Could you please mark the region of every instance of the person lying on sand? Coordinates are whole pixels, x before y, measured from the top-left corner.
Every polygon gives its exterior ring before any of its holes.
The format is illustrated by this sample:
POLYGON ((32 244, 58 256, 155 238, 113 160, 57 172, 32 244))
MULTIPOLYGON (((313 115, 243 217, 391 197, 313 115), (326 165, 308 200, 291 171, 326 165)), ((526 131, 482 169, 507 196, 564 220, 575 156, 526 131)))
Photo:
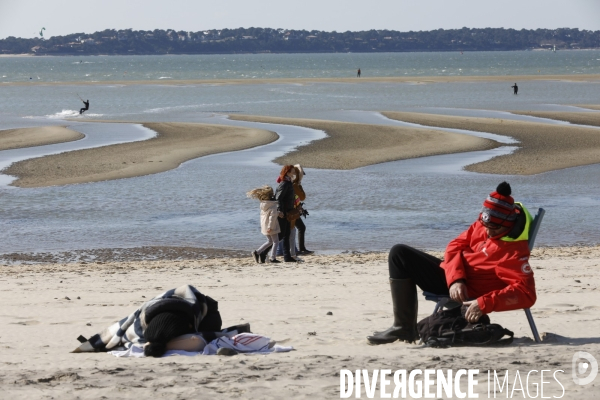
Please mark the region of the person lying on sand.
POLYGON ((221 329, 222 323, 217 301, 203 294, 189 284, 167 291, 146 302, 131 314, 88 339, 80 337, 81 344, 73 353, 107 351, 122 347, 128 349, 134 346, 144 346, 144 353, 148 356, 160 357, 167 350, 188 350, 194 344, 198 348, 219 337, 251 332, 249 324, 233 326, 225 329, 221 329), (189 334, 195 337, 179 338, 180 336, 189 334))
POLYGON ((528 235, 532 217, 526 208, 511 197, 511 186, 503 181, 486 199, 478 219, 464 232, 448 244, 443 261, 437 258, 403 244, 395 245, 390 251, 388 260, 394 319, 393 325, 385 331, 377 332, 367 338, 370 344, 385 344, 400 340, 412 342, 418 339, 417 326, 417 286, 426 291, 449 296, 455 301, 469 306, 464 317, 471 323, 477 322, 482 315, 495 311, 505 311, 532 307, 536 300, 535 284, 532 270, 528 262, 529 258, 528 235))
POLYGON ((205 348, 207 344, 219 337, 230 336, 241 333, 250 333, 250 324, 245 324, 227 328, 225 330, 216 332, 210 331, 197 332, 193 325, 193 321, 184 313, 166 311, 154 316, 149 323, 144 333, 144 337, 147 342, 144 345, 144 353, 146 356, 157 357, 163 356, 167 350, 182 350, 190 352, 201 352, 205 348))

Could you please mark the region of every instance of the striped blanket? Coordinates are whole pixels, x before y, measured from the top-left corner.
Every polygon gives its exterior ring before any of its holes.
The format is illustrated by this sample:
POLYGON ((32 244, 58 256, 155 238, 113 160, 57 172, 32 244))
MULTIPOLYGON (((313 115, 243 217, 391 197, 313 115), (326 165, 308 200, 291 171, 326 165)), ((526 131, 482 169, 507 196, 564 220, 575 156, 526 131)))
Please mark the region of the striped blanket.
POLYGON ((110 326, 99 333, 93 336, 73 351, 73 353, 106 351, 120 347, 124 347, 128 349, 134 345, 141 345, 146 342, 143 334, 147 327, 146 312, 147 311, 161 305, 161 303, 183 301, 188 303, 195 322, 194 326, 198 327, 203 318, 207 313, 207 307, 204 295, 191 285, 186 285, 173 289, 169 290, 146 302, 131 314, 110 326))

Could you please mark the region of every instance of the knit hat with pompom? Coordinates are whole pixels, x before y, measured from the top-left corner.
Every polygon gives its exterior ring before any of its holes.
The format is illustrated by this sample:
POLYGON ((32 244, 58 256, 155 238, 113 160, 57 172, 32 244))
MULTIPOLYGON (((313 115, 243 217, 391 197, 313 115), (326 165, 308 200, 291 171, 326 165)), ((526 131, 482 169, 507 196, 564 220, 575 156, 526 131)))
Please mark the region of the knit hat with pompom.
POLYGON ((513 226, 517 218, 517 214, 515 211, 514 200, 511 196, 512 191, 510 185, 506 182, 502 182, 497 187, 495 191, 491 193, 484 202, 483 205, 480 216, 480 220, 484 223, 493 224, 509 228, 513 226))

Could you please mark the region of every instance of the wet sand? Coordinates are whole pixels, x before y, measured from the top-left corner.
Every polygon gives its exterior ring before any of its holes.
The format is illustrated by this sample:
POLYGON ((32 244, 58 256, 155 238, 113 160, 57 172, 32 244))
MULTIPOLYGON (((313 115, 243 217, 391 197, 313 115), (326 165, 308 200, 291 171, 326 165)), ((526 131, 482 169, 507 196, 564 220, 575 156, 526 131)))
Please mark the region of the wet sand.
POLYGON ((250 148, 270 143, 278 139, 278 135, 270 131, 218 125, 187 123, 143 123, 144 126, 158 133, 157 137, 148 140, 74 151, 21 161, 13 164, 2 172, 19 178, 11 185, 30 188, 101 181, 134 177, 167 171, 175 168, 186 161, 207 155, 250 148))
POLYGON ((480 118, 398 112, 383 112, 389 118, 429 126, 436 126, 492 133, 513 137, 519 141, 520 148, 511 154, 495 157, 487 161, 467 166, 466 171, 495 174, 531 175, 571 167, 600 163, 600 129, 589 128, 489 118, 480 118))
POLYGON ((386 162, 428 156, 497 148, 499 143, 491 140, 461 134, 425 129, 339 122, 333 121, 241 115, 229 115, 231 120, 239 120, 278 124, 295 125, 325 131, 329 137, 314 141, 276 159, 274 161, 282 165, 300 163, 305 167, 325 169, 351 169, 386 162))
MULTIPOLYGON (((392 311, 386 253, 306 256, 300 266, 257 264, 248 257, 227 259, 154 261, 19 265, 0 265, 1 335, 0 389, 7 399, 43 398, 68 399, 82 398, 243 399, 340 399, 340 369, 443 369, 479 369, 479 398, 487 398, 487 370, 510 371, 510 385, 519 369, 523 383, 530 370, 564 370, 556 375, 565 389, 564 399, 597 399, 600 395, 598 382, 584 386, 576 386, 571 378, 573 353, 584 350, 597 358, 600 353, 600 306, 599 247, 536 248, 530 262, 535 274, 538 300, 531 310, 543 340, 543 344, 535 344, 524 313, 517 311, 490 314, 491 320, 513 331, 516 340, 508 346, 437 349, 399 342, 378 346, 368 346, 366 336, 392 325, 392 311), (90 336, 130 313, 151 297, 182 284, 191 284, 218 301, 224 326, 249 322, 253 332, 267 336, 296 350, 289 353, 262 355, 209 356, 129 359, 122 359, 103 353, 69 353, 80 344, 76 339, 79 335, 90 336)), ((544 397, 561 397, 561 388, 547 372, 544 397)), ((419 290, 419 320, 433 312, 434 303, 425 301, 419 290)), ((540 383, 540 372, 528 376, 532 396, 535 389, 530 382, 540 383)))
POLYGON ((563 121, 570 122, 571 124, 582 125, 600 126, 600 112, 565 112, 543 111, 512 111, 512 113, 517 114, 563 121))
POLYGON ((42 127, 23 128, 4 130, 0 131, 0 150, 6 150, 54 144, 78 140, 86 137, 82 133, 69 129, 63 126, 46 126, 42 127))
POLYGON ((595 110, 600 110, 600 105, 596 104, 591 105, 589 104, 577 104, 573 106, 595 110))
POLYGON ((521 81, 568 81, 577 82, 600 81, 600 74, 584 74, 580 75, 526 75, 504 76, 427 76, 361 77, 303 78, 269 78, 247 79, 213 79, 181 80, 127 80, 63 82, 45 82, 41 81, 7 82, 0 84, 5 86, 42 85, 50 86, 73 85, 77 86, 86 85, 197 85, 201 84, 222 85, 245 84, 298 84, 321 83, 357 83, 380 82, 405 83, 416 83, 420 84, 433 83, 466 82, 506 82, 512 84, 521 81))

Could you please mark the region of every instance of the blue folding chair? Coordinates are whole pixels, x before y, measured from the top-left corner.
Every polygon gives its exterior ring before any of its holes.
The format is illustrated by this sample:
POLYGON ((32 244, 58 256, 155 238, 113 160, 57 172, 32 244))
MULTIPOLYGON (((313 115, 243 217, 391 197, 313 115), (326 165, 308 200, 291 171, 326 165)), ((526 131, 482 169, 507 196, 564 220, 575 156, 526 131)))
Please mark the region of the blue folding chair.
MULTIPOLYGON (((433 314, 437 313, 443 307, 450 309, 461 306, 461 304, 454 301, 446 295, 438 295, 427 291, 423 291, 426 300, 437 302, 434 309, 433 314)), ((542 220, 545 213, 544 208, 539 208, 537 213, 530 226, 528 243, 530 252, 533 249, 535 240, 542 220)), ((531 312, 529 308, 524 309, 524 310, 536 343, 541 343, 541 340, 531 312)))

